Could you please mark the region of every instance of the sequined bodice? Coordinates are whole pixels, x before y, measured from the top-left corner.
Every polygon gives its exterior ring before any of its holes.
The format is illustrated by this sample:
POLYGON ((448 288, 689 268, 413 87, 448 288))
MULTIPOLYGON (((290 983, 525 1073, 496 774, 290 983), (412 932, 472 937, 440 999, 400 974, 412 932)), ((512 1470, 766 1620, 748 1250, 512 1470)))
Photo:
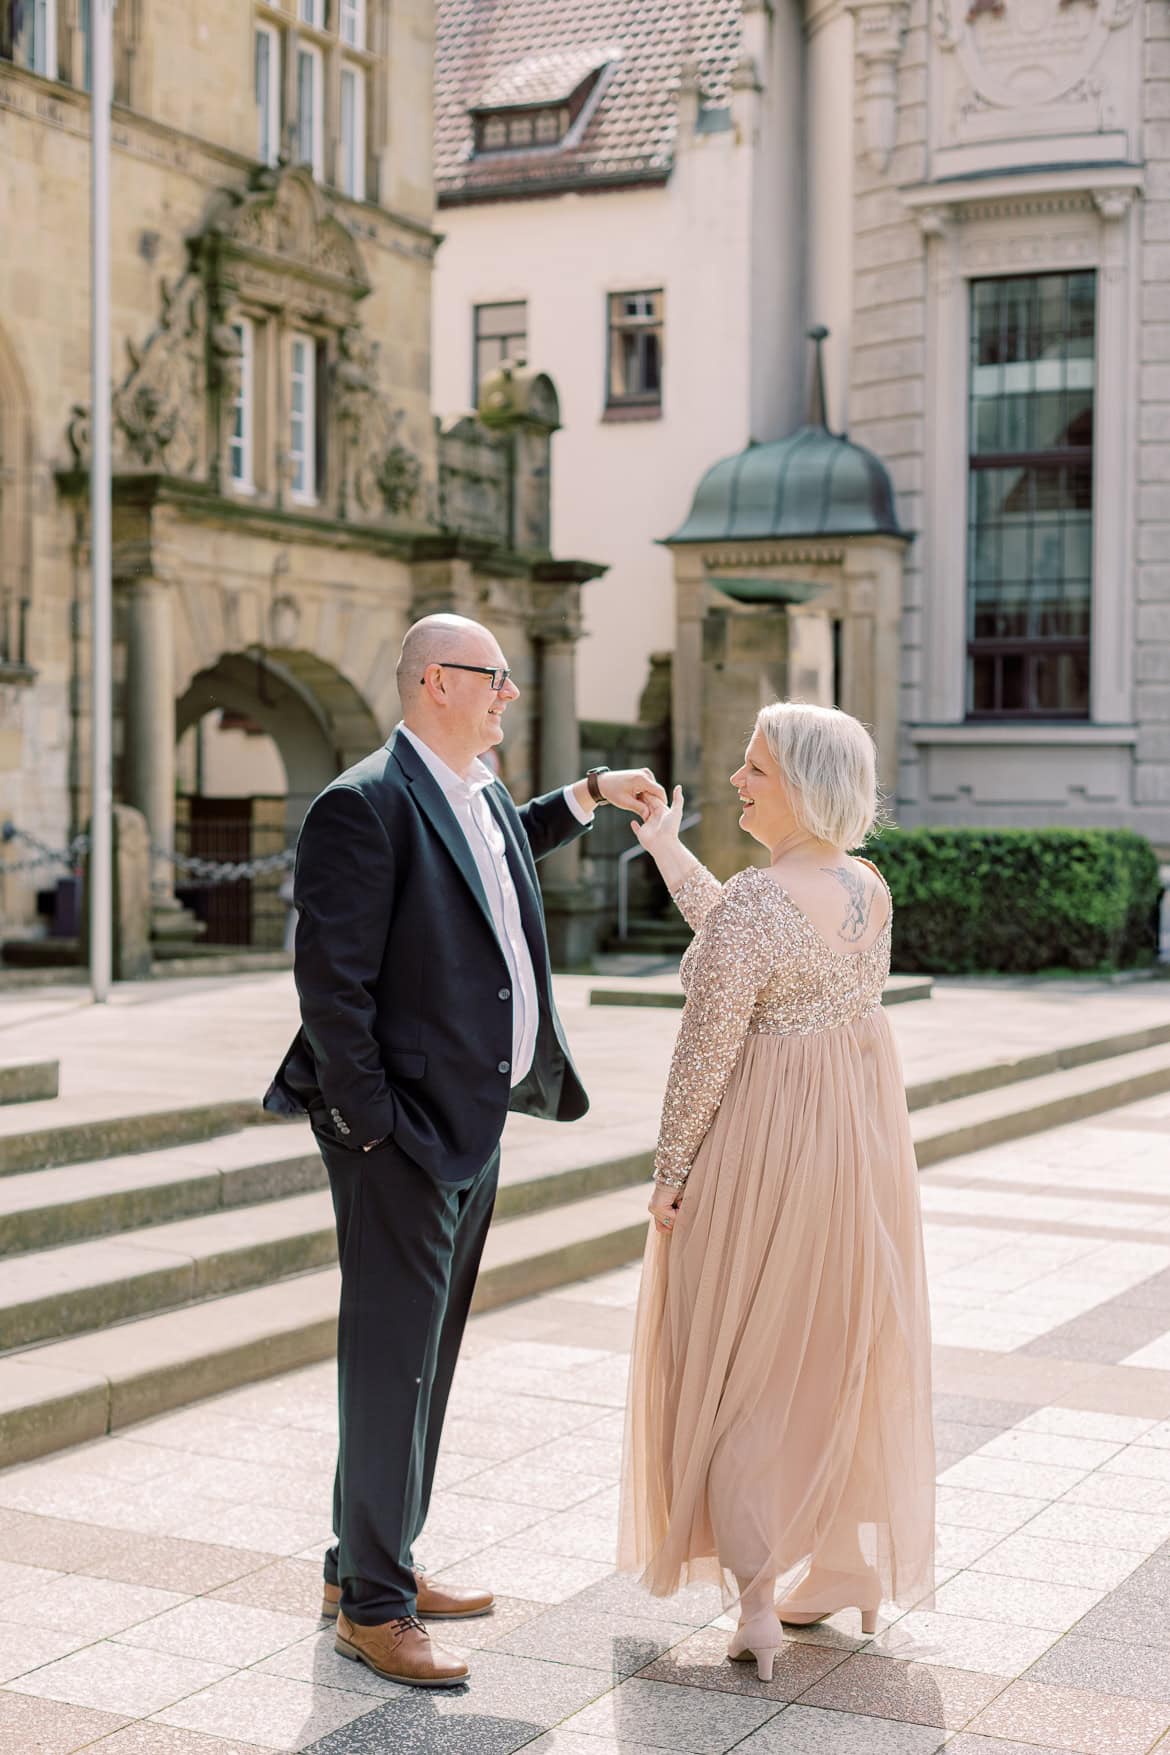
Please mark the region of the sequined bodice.
MULTIPOLYGON (((857 953, 836 954, 785 890, 758 868, 750 868, 733 881, 747 906, 733 910, 741 918, 746 940, 727 973, 734 981, 737 971, 750 972, 754 981, 766 957, 772 964, 754 997, 747 1034, 810 1034, 842 1026, 879 1005, 890 967, 890 920, 871 946, 857 953)), ((684 992, 690 991, 692 970, 699 956, 703 926, 713 904, 728 896, 729 884, 712 896, 710 886, 716 882, 704 868, 688 882, 696 887, 705 878, 697 936, 683 957, 680 972, 684 992)), ((687 901, 699 900, 679 896, 685 914, 687 901)))
POLYGON ((890 964, 891 918, 870 946, 859 952, 836 954, 785 890, 760 868, 748 868, 722 886, 706 868, 698 867, 676 893, 675 901, 697 935, 681 962, 681 977, 687 999, 665 1098, 656 1163, 658 1179, 681 1184, 718 1107, 747 1037, 811 1035, 845 1027, 879 1008, 890 964))

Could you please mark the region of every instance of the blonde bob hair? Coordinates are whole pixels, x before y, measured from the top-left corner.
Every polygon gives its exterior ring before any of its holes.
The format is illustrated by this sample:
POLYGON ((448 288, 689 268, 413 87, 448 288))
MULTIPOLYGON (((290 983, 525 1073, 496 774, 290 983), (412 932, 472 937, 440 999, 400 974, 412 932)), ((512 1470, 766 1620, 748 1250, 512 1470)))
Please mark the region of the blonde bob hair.
POLYGON ((863 724, 838 708, 779 700, 760 709, 756 723, 791 792, 793 809, 802 826, 816 839, 844 851, 865 843, 880 813, 873 739, 863 724))

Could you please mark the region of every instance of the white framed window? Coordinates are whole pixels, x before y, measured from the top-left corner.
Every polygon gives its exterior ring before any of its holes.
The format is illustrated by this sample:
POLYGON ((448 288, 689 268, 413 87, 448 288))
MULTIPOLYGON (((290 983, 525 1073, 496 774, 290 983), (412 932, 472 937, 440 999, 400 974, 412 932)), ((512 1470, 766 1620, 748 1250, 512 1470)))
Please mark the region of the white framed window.
POLYGON ((297 127, 296 131, 297 161, 310 165, 315 179, 323 180, 324 160, 323 61, 321 50, 313 44, 299 43, 297 49, 297 127))
POLYGON ((359 68, 347 65, 342 67, 340 79, 340 185, 343 193, 356 200, 365 199, 366 131, 366 85, 364 72, 359 68))
POLYGON ((254 81, 258 120, 258 155, 263 163, 276 164, 280 145, 281 37, 276 28, 269 24, 258 23, 255 32, 254 81))
POLYGON ((316 498, 316 348, 313 337, 295 333, 291 342, 289 450, 291 495, 301 503, 312 503, 316 498))
POLYGON ((17 18, 21 20, 18 39, 18 59, 30 70, 48 79, 56 79, 58 75, 57 36, 57 0, 27 0, 23 8, 17 8, 17 18))
POLYGON ((340 0, 339 19, 339 32, 342 43, 348 47, 359 49, 366 49, 366 0, 340 0))
POLYGON ((253 466, 254 388, 254 331, 251 319, 239 318, 231 326, 240 344, 239 383, 233 404, 229 443, 229 474, 233 486, 240 492, 254 492, 253 466))
POLYGON ((299 20, 315 29, 324 29, 325 0, 299 0, 299 20))

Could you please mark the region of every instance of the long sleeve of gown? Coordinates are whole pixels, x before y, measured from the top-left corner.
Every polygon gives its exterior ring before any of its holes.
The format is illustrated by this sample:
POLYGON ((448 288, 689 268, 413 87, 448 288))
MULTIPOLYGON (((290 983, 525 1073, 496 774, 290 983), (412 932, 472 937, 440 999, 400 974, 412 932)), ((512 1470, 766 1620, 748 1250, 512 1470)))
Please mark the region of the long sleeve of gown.
POLYGON ((705 866, 698 864, 689 873, 677 890, 673 892, 672 899, 693 933, 698 933, 707 917, 722 895, 723 886, 705 866))
POLYGON ((684 1186, 695 1156, 715 1116, 744 1043, 759 992, 774 968, 781 950, 775 908, 769 907, 758 886, 771 881, 751 869, 737 875, 710 898, 701 929, 688 957, 685 979, 687 997, 667 1084, 655 1161, 655 1180, 677 1187, 684 1186))

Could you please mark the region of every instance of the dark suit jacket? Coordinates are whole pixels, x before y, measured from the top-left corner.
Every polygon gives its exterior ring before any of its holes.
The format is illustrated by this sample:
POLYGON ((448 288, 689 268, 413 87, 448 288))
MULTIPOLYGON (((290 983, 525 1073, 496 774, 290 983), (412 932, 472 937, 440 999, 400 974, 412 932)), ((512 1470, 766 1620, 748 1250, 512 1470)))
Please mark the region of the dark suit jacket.
POLYGON ((294 880, 297 921, 294 971, 303 1022, 263 1101, 266 1109, 284 1115, 308 1113, 318 1131, 355 1150, 386 1135, 415 1162, 443 1181, 463 1181, 481 1170, 498 1142, 509 1107, 558 1120, 576 1120, 589 1108, 556 1012, 535 861, 586 832, 558 791, 517 808, 498 780, 485 794, 503 832, 541 1004, 534 1066, 522 1085, 512 1092, 512 1002, 509 973, 466 836, 437 784, 409 740, 392 736, 387 744, 339 776, 314 801, 300 830, 294 880))

